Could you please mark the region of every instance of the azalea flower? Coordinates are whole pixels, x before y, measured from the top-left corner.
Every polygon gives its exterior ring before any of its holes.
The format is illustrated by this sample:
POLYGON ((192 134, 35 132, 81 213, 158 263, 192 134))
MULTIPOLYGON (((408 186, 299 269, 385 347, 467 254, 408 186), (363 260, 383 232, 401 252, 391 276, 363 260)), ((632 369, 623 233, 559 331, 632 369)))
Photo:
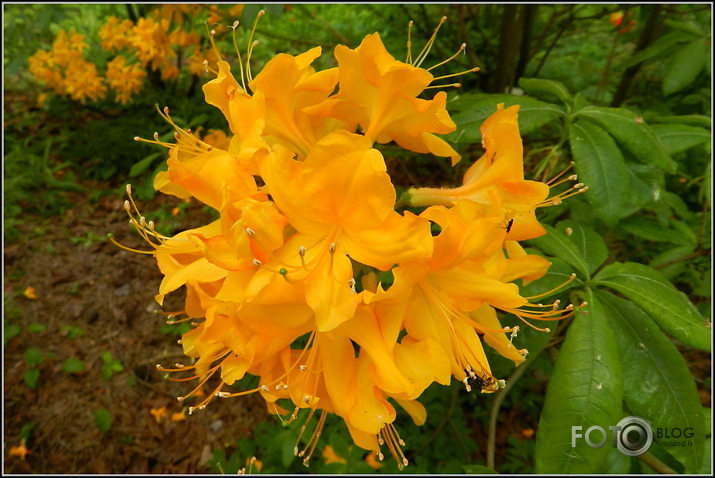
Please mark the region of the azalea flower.
MULTIPOLYGON (((428 206, 419 214, 395 210, 396 192, 377 144, 393 141, 407 150, 459 159, 459 155, 438 135, 454 131, 442 91, 429 100, 417 98, 437 78, 421 66, 435 36, 416 59, 399 62, 387 52, 377 33, 367 36, 358 48, 336 47, 337 67, 315 72, 313 64, 322 52, 318 47, 298 55, 278 54, 254 77, 249 70, 253 33, 237 80, 210 35, 216 62, 207 69, 216 76, 202 87, 207 102, 223 112, 231 135, 201 135, 176 126, 166 109, 159 112, 175 128, 175 143, 138 139, 169 148, 167 170, 156 175, 155 188, 183 199, 194 198, 218 212, 216 221, 166 237, 140 214, 132 197, 124 204, 131 222, 152 249, 139 252, 154 256, 164 276, 155 299, 162 305, 167 295, 183 288, 187 295, 183 310, 164 313, 172 324, 190 320, 194 326, 179 341, 192 364, 158 365, 160 371, 189 375, 174 380, 198 380, 198 384, 180 399, 203 397, 188 413, 205 408, 214 399, 261 393, 269 411, 287 424, 306 414, 294 451, 307 466, 330 412, 343 419, 355 443, 382 460, 386 448, 402 468, 408 462, 402 450, 405 444, 394 425, 399 406, 420 426, 428 417, 418 398, 431 383, 450 384, 451 376, 488 394, 504 386, 504 381, 493 375, 484 350, 485 343, 518 365, 528 353, 514 344, 519 326, 503 327, 496 310, 508 312, 533 327, 532 320, 555 320, 570 315, 574 308, 535 304, 521 294, 516 280, 525 284, 544 275, 550 264, 542 257, 527 253, 516 241, 543 233, 533 210, 548 203, 549 184, 525 180, 516 106, 505 110, 501 104, 482 127, 486 153, 466 173, 463 186, 453 189, 413 188, 408 196, 412 206, 428 206), (249 374, 260 378, 253 389, 226 389, 249 374), (218 382, 209 394, 202 390, 213 376, 218 382), (393 283, 382 283, 379 273, 391 272, 393 283), (310 436, 302 436, 312 419, 318 419, 310 436)), ((145 22, 134 32, 154 39, 162 24, 145 22)), ((326 447, 327 459, 339 461, 326 447)))

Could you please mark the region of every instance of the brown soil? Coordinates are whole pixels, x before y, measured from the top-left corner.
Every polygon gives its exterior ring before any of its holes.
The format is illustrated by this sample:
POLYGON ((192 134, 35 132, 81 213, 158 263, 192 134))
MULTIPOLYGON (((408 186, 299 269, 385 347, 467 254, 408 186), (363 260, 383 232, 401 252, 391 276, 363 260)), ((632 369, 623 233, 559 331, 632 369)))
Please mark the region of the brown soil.
MULTIPOLYGON (((175 397, 189 392, 196 384, 165 380, 155 364, 172 365, 184 357, 176 335, 160 332, 165 320, 154 312, 158 307, 153 298, 162 277, 152 257, 124 251, 104 239, 109 232, 127 246, 148 249, 129 227, 122 197, 108 196, 93 205, 78 195, 74 199, 78 206, 50 219, 26 218, 21 231, 23 239, 5 248, 4 292, 6 320, 22 326, 23 331, 7 343, 4 352, 4 472, 13 473, 206 473, 213 450, 234 447, 237 438, 249 436, 256 423, 268 417, 261 397, 251 396, 217 402, 179 422, 170 418, 191 403, 179 403, 175 397), (41 373, 36 390, 31 390, 22 379, 29 366, 23 355, 30 346, 36 348, 47 357, 38 367, 41 373), (34 424, 27 446, 30 452, 24 460, 9 454, 10 448, 21 444, 21 428, 28 423, 34 424), (102 354, 108 350, 125 368, 108 380, 104 379, 102 354), (96 426, 94 413, 104 407, 114 418, 110 429, 105 434, 96 426), (79 375, 62 370, 64 361, 72 357, 84 361, 87 370, 79 375), (66 326, 80 327, 85 334, 71 339, 66 326), (150 412, 166 406, 166 415, 158 421, 150 412), (38 297, 31 300, 22 294, 27 287, 33 287, 38 297), (30 324, 43 324, 44 331, 34 331, 30 324), (101 239, 85 240, 93 234, 101 239)), ((172 198, 160 196, 142 207, 148 213, 172 198)), ((201 210, 197 204, 186 211, 194 223, 201 210)), ((173 297, 168 306, 181 307, 181 297, 173 297)))

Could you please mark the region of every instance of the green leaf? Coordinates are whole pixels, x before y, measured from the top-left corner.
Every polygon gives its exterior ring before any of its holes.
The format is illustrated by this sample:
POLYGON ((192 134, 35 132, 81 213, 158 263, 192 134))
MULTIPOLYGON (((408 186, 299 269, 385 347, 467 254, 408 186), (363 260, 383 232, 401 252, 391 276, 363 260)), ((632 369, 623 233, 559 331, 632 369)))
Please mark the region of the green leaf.
POLYGON ((645 124, 639 116, 632 112, 623 108, 614 108, 590 106, 577 111, 576 116, 586 118, 602 127, 630 152, 636 159, 647 164, 652 164, 673 174, 676 170, 677 165, 668 154, 658 138, 649 126, 645 124))
POLYGON ((560 82, 552 80, 532 78, 520 78, 518 82, 519 87, 523 89, 525 93, 547 100, 547 101, 555 98, 565 104, 570 102, 571 98, 571 95, 566 87, 560 82))
POLYGON ((132 178, 137 176, 141 174, 158 158, 162 156, 162 153, 158 152, 157 153, 153 153, 145 157, 134 164, 130 170, 128 175, 132 178))
POLYGON ((663 252, 657 255, 650 261, 649 266, 658 269, 661 274, 669 280, 674 280, 686 270, 688 263, 683 258, 693 253, 695 249, 695 245, 678 245, 663 252))
MULTIPOLYGON (((622 402, 623 396, 623 386, 617 347, 605 312, 589 291, 588 306, 576 313, 576 317, 569 328, 547 390, 546 398, 537 434, 536 447, 536 472, 548 474, 575 473, 602 473, 607 469, 610 446, 591 448, 583 438, 577 439, 573 448, 573 427, 580 426, 583 435, 590 426, 598 425, 606 430, 623 418, 622 402)), ((596 431, 592 436, 593 441, 601 440, 601 435, 596 431)))
POLYGON ((13 338, 21 333, 22 329, 23 328, 19 325, 6 322, 5 321, 3 331, 3 340, 5 346, 13 338))
POLYGON ((66 372, 75 374, 83 372, 86 370, 86 366, 84 362, 76 358, 69 358, 64 361, 62 365, 62 369, 66 372))
POLYGON ((628 162, 627 165, 630 181, 630 187, 626 209, 627 215, 632 214, 647 206, 654 206, 661 201, 662 196, 665 191, 665 182, 663 170, 650 165, 628 162))
POLYGON ((652 123, 674 124, 672 123, 683 124, 694 126, 700 126, 709 130, 711 127, 712 122, 710 116, 700 115, 679 115, 677 116, 657 116, 651 119, 652 123))
POLYGON ((676 244, 687 245, 691 243, 690 237, 686 237, 681 233, 665 226, 655 221, 642 217, 635 217, 623 222, 619 227, 631 234, 650 241, 661 242, 670 242, 676 244))
POLYGON ((607 458, 607 467, 604 473, 609 474, 624 475, 630 473, 631 463, 631 457, 624 454, 616 448, 610 448, 607 458))
POLYGON ((670 95, 692 84, 705 66, 706 58, 708 51, 707 39, 700 38, 680 48, 673 57, 665 74, 663 79, 662 90, 665 95, 670 95))
POLYGON ((458 114, 453 115, 452 119, 457 126, 457 130, 448 137, 449 141, 460 143, 481 143, 481 136, 480 127, 484 120, 495 112, 499 103, 504 103, 505 108, 515 105, 520 105, 518 116, 519 128, 522 135, 527 134, 564 115, 564 111, 556 105, 543 102, 533 98, 513 95, 500 95, 466 94, 455 100, 451 106, 460 110, 458 114))
POLYGON ((576 247, 565 234, 544 223, 543 226, 546 230, 547 234, 534 239, 529 240, 529 243, 536 246, 548 255, 562 259, 576 269, 584 277, 589 278, 589 266, 581 255, 576 247))
POLYGON ((23 374, 23 381, 30 389, 35 390, 37 387, 40 376, 41 373, 39 369, 32 368, 28 370, 23 374))
POLYGON ((617 220, 624 216, 627 195, 629 187, 629 178, 628 171, 620 151, 611 137, 602 129, 597 126, 587 123, 577 124, 572 125, 570 129, 570 144, 575 162, 574 166, 579 178, 589 189, 585 194, 587 199, 594 205, 595 211, 607 224, 614 225, 617 220))
POLYGON ((110 412, 103 408, 94 412, 95 422, 97 426, 102 432, 106 433, 111 429, 113 418, 110 412))
POLYGON ((76 326, 68 325, 67 325, 62 327, 61 326, 60 330, 67 333, 68 338, 72 339, 77 338, 83 335, 85 331, 81 328, 76 326))
POLYGON ((704 33, 702 28, 697 22, 693 21, 680 21, 669 18, 665 20, 665 24, 670 27, 686 32, 690 34, 699 36, 703 36, 704 33))
POLYGON ((590 275, 597 270, 608 258, 608 249, 605 242, 595 230, 589 227, 572 220, 566 220, 560 222, 556 225, 556 229, 563 232, 571 241, 576 247, 580 255, 584 260, 588 266, 590 275))
MULTIPOLYGON (((711 438, 706 438, 704 445, 703 462, 698 473, 708 475, 712 474, 712 442, 711 438)), ((702 410, 704 418, 704 422, 706 427, 705 434, 707 437, 711 436, 712 430, 712 409, 703 406, 702 410)))
POLYGON ((668 53, 669 50, 674 50, 670 48, 679 43, 685 42, 692 39, 692 35, 687 34, 680 32, 670 32, 660 38, 650 46, 634 54, 627 60, 623 63, 622 67, 625 68, 636 65, 644 61, 657 58, 662 54, 668 53))
POLYGON ((32 367, 36 366, 40 364, 44 361, 45 357, 43 353, 34 347, 28 347, 24 352, 24 357, 27 364, 32 367))
POLYGON ((28 422, 23 425, 20 432, 20 438, 29 441, 33 430, 36 424, 32 422, 28 422))
POLYGON ((610 287, 626 296, 648 313, 660 326, 664 330, 685 344, 709 352, 711 348, 711 331, 706 325, 705 320, 685 294, 677 289, 659 272, 645 265, 627 262, 611 264, 600 271, 594 279, 594 283, 610 287))
POLYGON ((700 144, 710 142, 711 138, 710 132, 702 128, 679 124, 654 124, 651 128, 660 140, 668 154, 672 155, 684 151, 700 144))
POLYGON ((28 332, 33 333, 39 333, 45 331, 47 328, 47 326, 43 324, 35 323, 33 324, 29 324, 27 327, 28 332))
POLYGON ((705 438, 700 401, 696 385, 687 364, 671 340, 662 333, 657 325, 636 305, 604 291, 597 291, 596 296, 609 316, 609 322, 614 332, 622 363, 625 402, 630 412, 647 420, 657 429, 691 428, 694 432, 694 446, 671 446, 666 439, 660 444, 686 466, 686 472, 697 473, 702 459, 702 442, 705 438))

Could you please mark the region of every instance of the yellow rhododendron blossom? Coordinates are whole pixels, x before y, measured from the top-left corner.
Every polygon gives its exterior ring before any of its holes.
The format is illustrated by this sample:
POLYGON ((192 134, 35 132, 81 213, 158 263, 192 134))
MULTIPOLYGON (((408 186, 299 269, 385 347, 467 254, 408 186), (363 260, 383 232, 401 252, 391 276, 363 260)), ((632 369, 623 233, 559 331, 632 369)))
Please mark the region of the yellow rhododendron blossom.
MULTIPOLYGON (((571 314, 575 307, 535 304, 521 293, 520 286, 545 275, 549 261, 524 250, 517 241, 544 233, 533 211, 548 204, 549 185, 525 179, 516 108, 499 107, 481 126, 486 154, 467 171, 463 186, 454 189, 412 188, 409 198, 419 214, 396 208, 396 191, 379 145, 392 141, 406 150, 459 159, 457 152, 437 135, 454 131, 442 91, 429 100, 418 98, 436 78, 421 66, 435 35, 415 61, 399 62, 387 52, 378 34, 368 35, 357 49, 336 46, 337 67, 316 71, 313 65, 322 52, 318 47, 298 55, 278 54, 255 77, 241 66, 238 79, 217 49, 211 32, 214 60, 204 65, 215 77, 202 86, 206 101, 224 113, 230 135, 213 132, 205 136, 177 127, 165 109, 159 113, 175 128, 175 142, 146 141, 168 147, 167 170, 156 175, 155 189, 185 199, 194 198, 219 214, 212 223, 164 237, 139 212, 131 196, 124 204, 133 224, 152 249, 143 253, 153 255, 164 277, 155 298, 162 305, 167 295, 182 289, 187 292, 183 310, 168 313, 170 323, 195 320, 180 342, 191 363, 158 370, 188 374, 199 383, 181 398, 204 397, 188 409, 189 413, 205 408, 211 400, 259 392, 271 413, 287 424, 305 415, 306 423, 317 418, 311 437, 298 436, 295 451, 307 465, 329 414, 342 418, 356 444, 383 460, 383 444, 402 467, 408 464, 395 423, 398 405, 419 426, 429 418, 419 398, 432 383, 450 384, 451 376, 487 394, 505 386, 504 381, 493 374, 484 349, 484 343, 518 365, 529 352, 516 346, 518 325, 502 326, 498 311, 508 312, 535 329, 530 320, 557 320, 571 314), (249 374, 259 378, 253 389, 226 389, 249 374), (203 388, 213 376, 215 389, 204 396, 203 388)), ((132 29, 134 41, 144 40, 141 62, 149 62, 169 44, 168 25, 163 21, 144 20, 132 29)), ((343 462, 328 446, 323 454, 329 462, 343 462)), ((247 58, 255 44, 250 36, 247 58)), ((34 61, 42 71, 41 54, 34 61)))
POLYGON ((411 189, 408 193, 410 203, 416 206, 436 204, 452 205, 458 198, 467 198, 473 201, 509 211, 509 220, 514 220, 507 237, 512 240, 525 240, 543 235, 545 231, 535 218, 535 210, 549 196, 549 186, 544 183, 524 179, 523 162, 523 148, 517 122, 518 105, 504 109, 503 104, 499 104, 495 113, 485 120, 480 129, 482 133, 485 154, 470 167, 465 174, 462 186, 451 189, 427 188, 411 189))

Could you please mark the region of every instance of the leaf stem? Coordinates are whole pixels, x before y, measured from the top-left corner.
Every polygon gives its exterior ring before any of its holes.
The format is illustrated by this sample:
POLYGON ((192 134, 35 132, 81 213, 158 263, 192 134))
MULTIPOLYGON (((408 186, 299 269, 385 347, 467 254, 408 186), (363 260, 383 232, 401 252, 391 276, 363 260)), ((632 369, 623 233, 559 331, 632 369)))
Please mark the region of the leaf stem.
POLYGON ((663 463, 650 453, 646 453, 638 457, 640 460, 651 468, 659 473, 664 474, 677 474, 677 472, 663 463))

